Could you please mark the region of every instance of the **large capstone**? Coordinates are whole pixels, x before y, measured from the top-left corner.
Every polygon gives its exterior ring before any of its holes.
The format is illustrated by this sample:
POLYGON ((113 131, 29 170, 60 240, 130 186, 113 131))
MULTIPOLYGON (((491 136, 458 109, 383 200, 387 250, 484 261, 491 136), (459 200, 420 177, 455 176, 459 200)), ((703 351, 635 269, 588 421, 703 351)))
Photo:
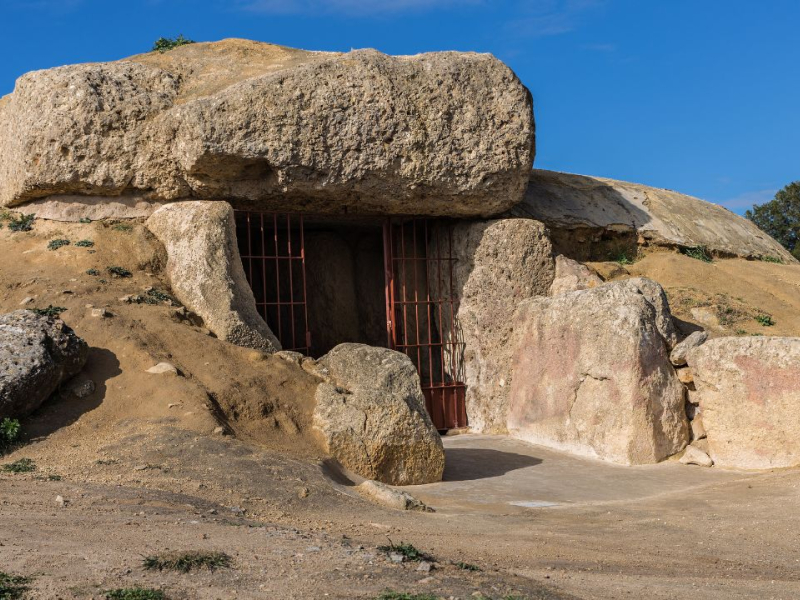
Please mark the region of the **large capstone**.
POLYGON ((359 344, 340 344, 318 361, 318 367, 328 374, 329 381, 320 384, 316 393, 316 405, 313 415, 313 425, 326 451, 350 470, 363 477, 392 485, 407 485, 437 482, 442 478, 445 460, 442 442, 427 413, 417 370, 407 356, 396 351, 359 344))
POLYGON ((710 340, 689 352, 688 362, 692 370, 709 447, 709 453, 716 465, 726 467, 760 469, 800 466, 800 338, 764 337, 747 337, 719 338, 710 340))
POLYGON ((88 345, 59 319, 38 315, 28 310, 20 310, 0 316, 0 419, 25 416, 39 407, 56 389, 60 384, 80 372, 87 359, 88 345))
POLYGON ((522 302, 514 318, 512 374, 509 397, 508 430, 514 436, 531 442, 581 455, 627 465, 655 463, 681 450, 688 442, 688 426, 684 406, 684 390, 669 360, 668 345, 658 327, 659 310, 651 304, 653 296, 640 290, 649 286, 620 282, 546 298, 537 298, 522 302))
POLYGON ((70 195, 121 196, 153 201, 225 198, 241 205, 280 210, 441 215, 490 215, 506 210, 522 199, 534 156, 534 126, 531 95, 509 68, 489 54, 449 52, 393 57, 370 49, 341 53, 309 52, 243 40, 186 45, 163 54, 149 53, 117 62, 82 64, 28 73, 18 80, 13 94, 0 100, 0 206, 12 206, 43 197, 70 195))

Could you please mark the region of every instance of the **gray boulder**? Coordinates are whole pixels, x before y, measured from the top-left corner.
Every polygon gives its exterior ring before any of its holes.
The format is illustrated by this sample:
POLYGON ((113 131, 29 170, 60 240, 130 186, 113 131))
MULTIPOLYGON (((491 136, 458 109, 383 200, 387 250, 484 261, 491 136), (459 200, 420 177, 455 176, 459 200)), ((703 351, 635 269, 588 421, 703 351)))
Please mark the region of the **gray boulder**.
POLYGON ((317 363, 321 371, 327 374, 328 380, 317 387, 316 406, 313 413, 313 426, 328 453, 360 476, 392 485, 409 485, 441 481, 445 462, 442 442, 427 413, 418 374, 412 362, 406 355, 387 349, 349 343, 337 346, 317 363))
POLYGON ((0 316, 0 419, 25 416, 38 408, 57 388, 60 384, 79 373, 87 360, 88 346, 62 320, 38 315, 28 310, 20 310, 0 316))
POLYGON ((164 54, 149 53, 117 62, 81 64, 28 73, 18 80, 13 94, 0 101, 0 206, 12 206, 39 198, 66 195, 124 196, 153 201, 226 198, 267 209, 454 215, 488 215, 506 210, 522 199, 534 156, 534 126, 531 95, 511 70, 490 54, 448 52, 392 57, 370 49, 345 53, 310 52, 244 40, 186 45, 164 54))
POLYGON ((694 349, 700 346, 708 340, 708 333, 705 331, 695 331, 685 339, 674 347, 670 355, 670 359, 673 365, 677 367, 686 366, 688 354, 694 349))

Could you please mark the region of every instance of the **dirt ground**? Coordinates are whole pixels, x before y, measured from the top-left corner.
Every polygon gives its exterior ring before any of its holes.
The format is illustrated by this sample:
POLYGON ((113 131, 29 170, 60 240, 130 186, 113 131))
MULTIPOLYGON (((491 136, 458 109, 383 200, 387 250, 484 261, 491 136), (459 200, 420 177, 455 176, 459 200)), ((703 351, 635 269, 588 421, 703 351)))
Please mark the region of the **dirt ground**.
MULTIPOLYGON (((164 256, 139 224, 129 228, 99 223, 67 225, 37 221, 33 232, 15 233, 0 228, 0 311, 29 307, 63 306, 63 319, 92 346, 85 376, 96 382, 97 391, 83 400, 64 392, 23 423, 27 443, 0 460, 0 464, 30 457, 38 467, 31 473, 0 473, 0 571, 32 577, 30 598, 103 598, 103 590, 138 585, 163 589, 169 598, 377 598, 385 589, 448 598, 649 598, 788 599, 800 596, 800 470, 789 470, 697 482, 658 493, 605 500, 579 499, 544 508, 497 505, 454 510, 450 501, 432 499, 433 513, 399 513, 375 506, 359 498, 320 453, 306 427, 316 380, 289 363, 219 342, 197 324, 175 320, 172 306, 122 303, 120 297, 152 287, 169 291, 159 275, 164 256), (232 567, 184 574, 144 570, 142 557, 170 550, 218 550, 232 556, 232 567), (376 548, 388 541, 410 543, 437 558, 432 572, 418 571, 416 563, 395 564, 376 548), (182 377, 151 375, 143 371, 163 359, 178 366, 182 377), (112 278, 108 266, 125 266, 133 277, 112 278), (92 317, 89 305, 108 308, 111 318, 92 317), (70 239, 71 245, 48 251, 49 240, 70 239), (94 241, 92 249, 74 246, 81 238, 94 241), (459 562, 477 565, 479 572, 458 567, 459 562), (212 432, 221 425, 227 435, 212 432)), ((747 273, 732 260, 705 266, 702 279, 691 279, 688 270, 699 266, 677 256, 678 271, 659 274, 671 294, 686 281, 708 281, 756 309, 771 311, 775 333, 790 333, 792 293, 775 289, 779 277, 798 283, 797 267, 747 263, 747 273)), ((474 474, 500 486, 499 474, 484 472, 498 457, 484 454, 474 474)), ((590 488, 585 467, 563 469, 563 479, 590 488)), ((632 273, 670 263, 673 257, 650 257, 628 268, 632 273)), ((618 485, 637 485, 637 470, 618 485)), ((503 460, 523 461, 510 451, 503 460)))

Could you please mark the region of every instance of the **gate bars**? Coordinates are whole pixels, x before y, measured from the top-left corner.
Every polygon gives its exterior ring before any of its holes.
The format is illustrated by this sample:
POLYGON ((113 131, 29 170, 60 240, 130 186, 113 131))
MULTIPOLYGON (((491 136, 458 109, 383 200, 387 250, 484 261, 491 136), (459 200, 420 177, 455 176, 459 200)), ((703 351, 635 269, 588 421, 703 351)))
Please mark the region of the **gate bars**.
POLYGON ((409 356, 419 372, 427 409, 436 428, 440 430, 467 426, 463 364, 464 345, 456 315, 458 303, 455 290, 452 229, 443 223, 422 218, 415 218, 402 221, 388 219, 384 225, 384 256, 386 279, 387 338, 389 347, 402 352, 409 356))
POLYGON ((311 347, 311 335, 308 326, 303 216, 299 215, 255 212, 236 210, 235 216, 239 249, 245 273, 254 295, 258 311, 280 342, 283 349, 295 351, 308 355, 311 347))

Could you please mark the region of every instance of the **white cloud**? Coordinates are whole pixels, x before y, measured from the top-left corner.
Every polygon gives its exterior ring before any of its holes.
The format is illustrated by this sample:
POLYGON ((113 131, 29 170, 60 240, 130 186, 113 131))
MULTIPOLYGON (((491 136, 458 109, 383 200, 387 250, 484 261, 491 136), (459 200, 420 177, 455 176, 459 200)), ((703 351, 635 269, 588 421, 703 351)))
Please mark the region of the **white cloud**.
POLYGON ((543 37, 561 35, 575 30, 590 11, 600 8, 605 4, 605 0, 534 0, 519 3, 514 17, 508 24, 509 31, 522 37, 543 37))
POLYGON ((744 193, 729 199, 716 202, 734 212, 742 212, 748 209, 752 209, 753 205, 759 204, 763 204, 772 200, 778 190, 776 189, 768 189, 764 190, 754 191, 744 193))
POLYGON ((239 4, 240 8, 247 11, 274 14, 345 14, 349 16, 391 14, 406 12, 418 12, 444 8, 455 8, 465 6, 472 6, 482 4, 485 0, 240 0, 239 4))

